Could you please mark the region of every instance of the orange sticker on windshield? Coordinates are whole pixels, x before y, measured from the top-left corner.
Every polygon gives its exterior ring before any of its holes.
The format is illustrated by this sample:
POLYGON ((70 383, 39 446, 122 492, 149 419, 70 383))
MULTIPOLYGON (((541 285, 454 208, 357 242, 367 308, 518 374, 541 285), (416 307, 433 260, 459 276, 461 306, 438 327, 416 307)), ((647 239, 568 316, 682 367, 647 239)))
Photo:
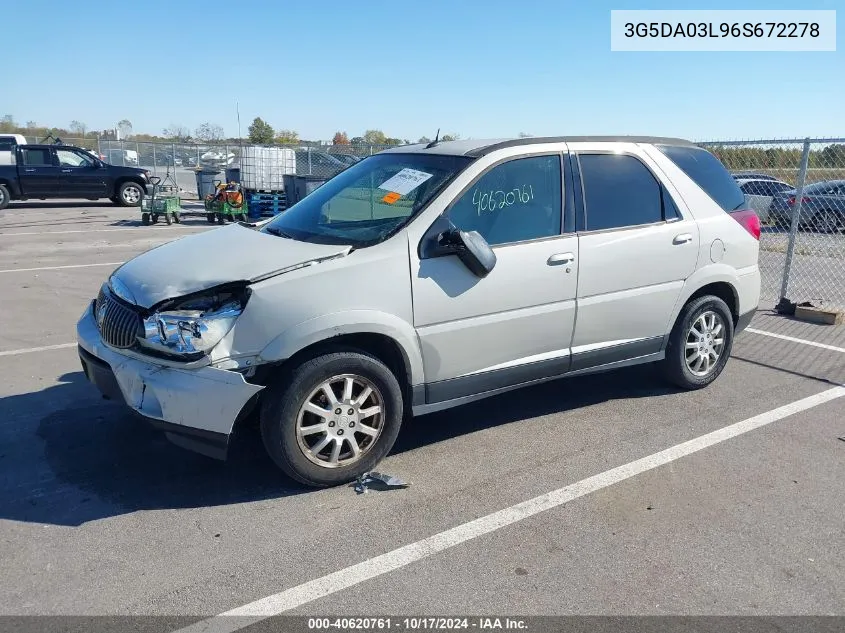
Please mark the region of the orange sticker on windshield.
POLYGON ((382 197, 382 201, 388 204, 393 204, 401 198, 401 194, 395 192, 391 192, 382 197))

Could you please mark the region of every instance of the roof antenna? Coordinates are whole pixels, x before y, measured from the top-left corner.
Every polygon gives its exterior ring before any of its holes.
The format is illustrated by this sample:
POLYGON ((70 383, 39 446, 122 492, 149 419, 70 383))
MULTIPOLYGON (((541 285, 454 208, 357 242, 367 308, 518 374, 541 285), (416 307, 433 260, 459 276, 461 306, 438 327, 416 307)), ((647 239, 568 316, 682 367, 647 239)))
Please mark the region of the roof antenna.
POLYGON ((431 148, 436 146, 439 142, 439 135, 440 129, 438 128, 435 139, 431 142, 425 146, 425 149, 431 148))

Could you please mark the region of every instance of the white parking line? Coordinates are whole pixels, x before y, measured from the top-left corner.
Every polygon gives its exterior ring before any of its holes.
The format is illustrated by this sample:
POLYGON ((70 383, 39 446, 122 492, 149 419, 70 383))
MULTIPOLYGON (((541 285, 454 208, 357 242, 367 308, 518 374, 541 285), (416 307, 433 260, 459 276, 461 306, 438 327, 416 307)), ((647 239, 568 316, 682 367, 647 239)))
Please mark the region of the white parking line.
POLYGON ((107 266, 117 266, 122 264, 125 262, 108 262, 106 263, 96 263, 71 265, 53 266, 29 268, 8 269, 0 270, 0 273, 29 272, 36 271, 70 269, 107 266))
POLYGON ((107 229, 74 230, 21 232, 8 233, 0 232, 0 237, 7 236, 53 235, 60 235, 78 233, 113 232, 123 232, 129 230, 147 230, 170 231, 175 229, 194 230, 208 230, 217 227, 210 227, 198 225, 173 225, 169 226, 163 225, 158 227, 140 226, 129 226, 121 228, 107 229))
POLYGON ((76 347, 78 343, 65 343, 63 344, 57 344, 45 346, 5 351, 0 351, 0 357, 17 355, 38 352, 62 349, 76 347))
POLYGON ((820 343, 813 341, 789 336, 766 331, 752 328, 746 328, 746 331, 751 333, 770 337, 791 342, 798 343, 831 351, 845 353, 845 348, 835 346, 827 344, 820 343))
POLYGON ((839 386, 747 419, 550 492, 468 522, 362 562, 203 620, 181 629, 176 633, 230 633, 272 616, 288 611, 369 580, 391 572, 471 540, 493 532, 607 487, 792 415, 845 396, 845 386, 839 386))

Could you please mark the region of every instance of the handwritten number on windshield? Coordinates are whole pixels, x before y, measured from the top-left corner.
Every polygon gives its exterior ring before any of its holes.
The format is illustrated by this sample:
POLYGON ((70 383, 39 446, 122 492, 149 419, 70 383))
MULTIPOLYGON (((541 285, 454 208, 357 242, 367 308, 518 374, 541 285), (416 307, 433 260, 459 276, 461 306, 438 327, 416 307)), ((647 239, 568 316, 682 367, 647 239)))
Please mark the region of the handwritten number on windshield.
POLYGON ((472 203, 475 207, 479 216, 483 213, 496 211, 515 204, 526 204, 534 199, 533 189, 533 185, 526 184, 521 187, 516 187, 508 191, 498 190, 482 191, 478 189, 473 190, 472 203))

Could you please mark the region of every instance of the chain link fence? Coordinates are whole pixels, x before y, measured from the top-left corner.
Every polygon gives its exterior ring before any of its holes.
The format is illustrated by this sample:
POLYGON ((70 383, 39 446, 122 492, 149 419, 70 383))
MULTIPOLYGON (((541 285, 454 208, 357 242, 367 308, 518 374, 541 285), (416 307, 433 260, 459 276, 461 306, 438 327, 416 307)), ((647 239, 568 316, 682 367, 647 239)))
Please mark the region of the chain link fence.
MULTIPOLYGON (((763 224, 760 258, 762 285, 761 306, 772 307, 785 297, 796 303, 808 301, 845 310, 845 138, 795 140, 707 141, 699 144, 716 154, 737 179, 749 205, 758 213, 763 224)), ((63 142, 87 148, 111 164, 142 167, 161 177, 171 176, 186 199, 197 198, 197 169, 219 173, 220 180, 227 179, 242 161, 247 144, 222 142, 199 144, 64 138, 63 142)), ((324 142, 305 142, 294 145, 273 145, 294 150, 296 174, 328 179, 361 159, 390 147, 383 145, 334 145, 324 142)))
MULTIPOLYGON (((295 174, 328 179, 367 156, 377 153, 392 146, 386 145, 334 145, 327 143, 313 142, 285 145, 260 146, 225 142, 200 144, 168 142, 119 141, 91 138, 77 138, 63 137, 61 142, 87 149, 109 164, 143 168, 160 177, 170 175, 186 198, 198 198, 196 175, 197 169, 219 172, 220 180, 227 179, 227 170, 236 169, 241 165, 244 147, 260 147, 287 148, 295 152, 295 174)), ((28 142, 37 143, 42 139, 28 138, 28 142)))
POLYGON ((736 141, 700 143, 720 158, 736 179, 746 197, 747 204, 760 216, 763 227, 760 244, 760 266, 762 278, 761 307, 771 307, 785 298, 795 303, 810 302, 817 306, 845 310, 845 153, 845 138, 825 139, 736 141))

